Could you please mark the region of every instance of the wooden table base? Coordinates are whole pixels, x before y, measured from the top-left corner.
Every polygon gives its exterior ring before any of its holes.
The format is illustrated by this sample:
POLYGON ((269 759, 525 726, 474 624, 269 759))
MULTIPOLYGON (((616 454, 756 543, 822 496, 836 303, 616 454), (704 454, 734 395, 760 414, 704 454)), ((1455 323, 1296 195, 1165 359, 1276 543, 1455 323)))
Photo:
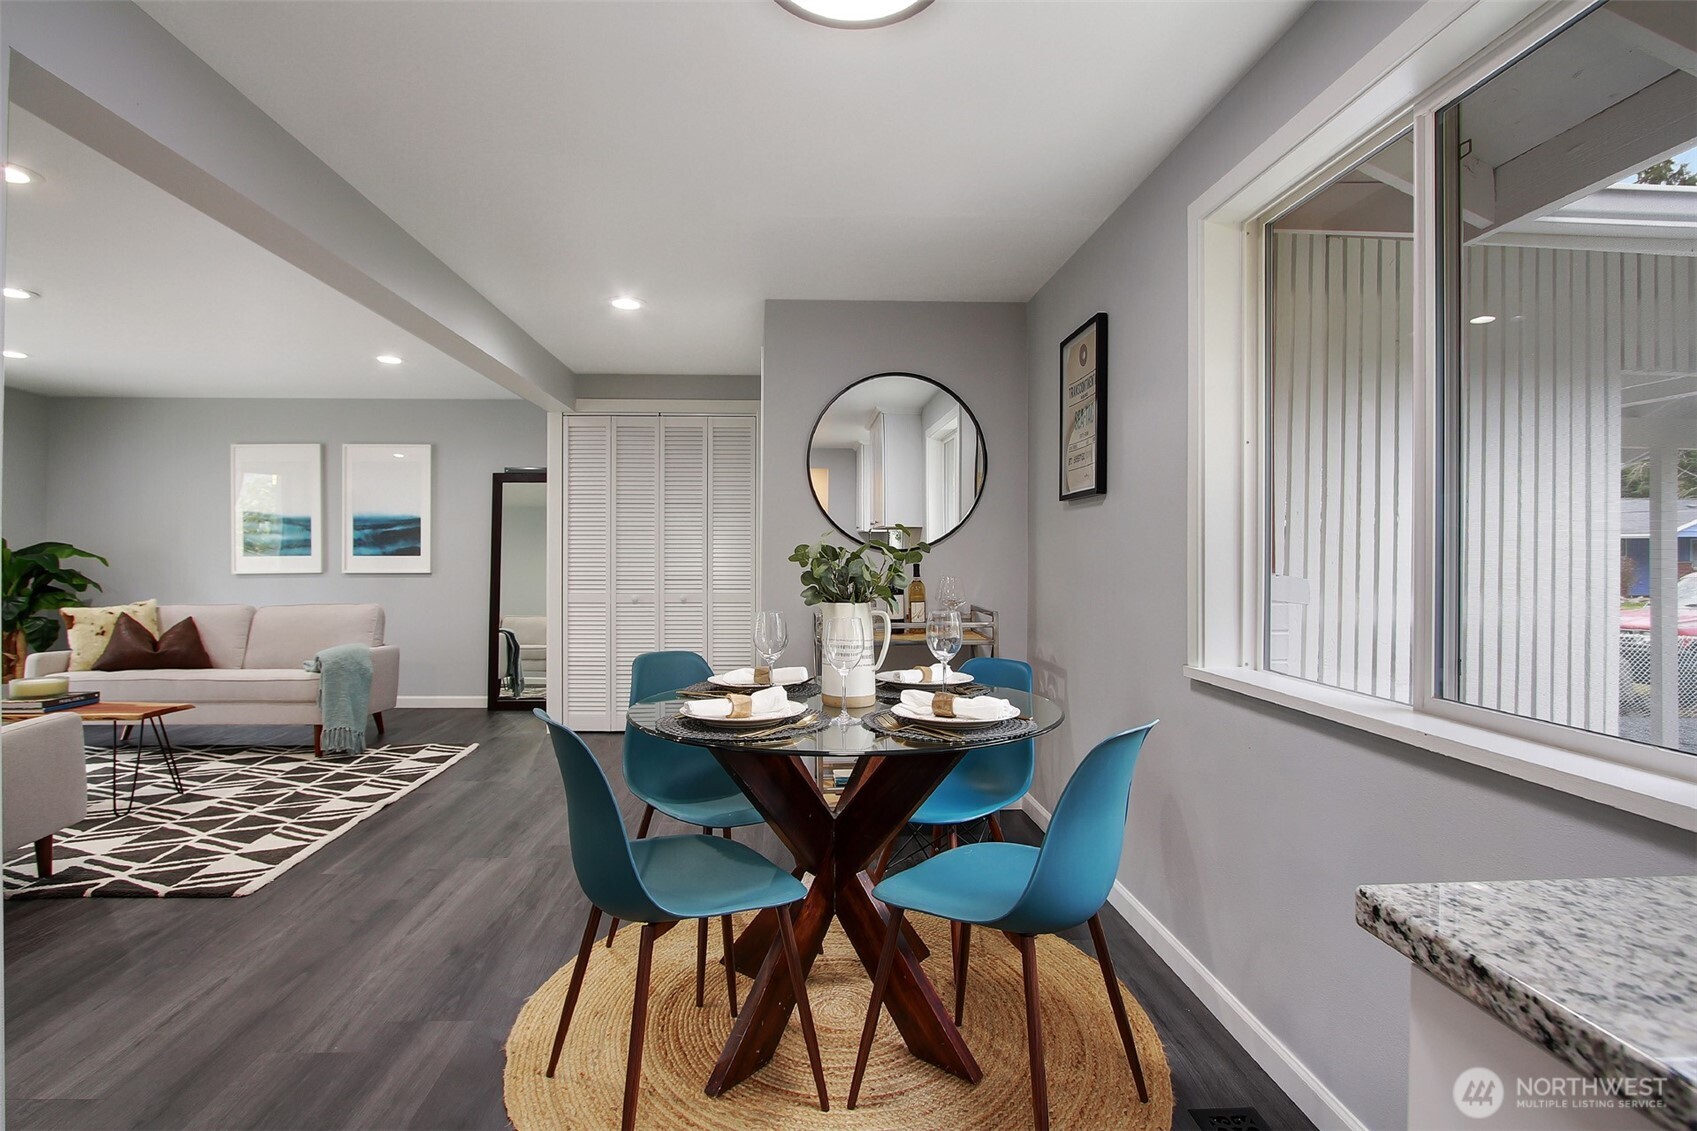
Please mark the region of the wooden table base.
MULTIPOLYGON (((872 883, 864 869, 961 758, 962 751, 952 750, 862 758, 834 815, 803 758, 727 746, 713 751, 800 865, 815 877, 794 924, 804 977, 819 954, 832 920, 838 921, 871 978, 876 970, 888 917, 887 909, 871 896, 872 883)), ((706 1093, 717 1096, 755 1072, 772 1057, 795 1003, 782 949, 771 945, 778 929, 775 912, 761 913, 738 939, 733 956, 737 968, 756 978, 707 1085, 706 1093)), ((912 1054, 968 1081, 977 1083, 983 1074, 919 963, 926 953, 911 928, 904 925, 885 1003, 912 1054)))

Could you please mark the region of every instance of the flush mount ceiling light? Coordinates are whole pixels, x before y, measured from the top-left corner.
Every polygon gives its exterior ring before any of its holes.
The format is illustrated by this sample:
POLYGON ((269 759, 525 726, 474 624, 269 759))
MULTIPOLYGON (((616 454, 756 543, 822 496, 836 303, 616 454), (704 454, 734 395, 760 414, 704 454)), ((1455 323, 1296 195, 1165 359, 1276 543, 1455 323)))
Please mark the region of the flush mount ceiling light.
POLYGON ((931 0, 775 0, 779 5, 791 13, 811 22, 832 28, 855 29, 883 27, 909 18, 930 4, 931 0))
POLYGON ((0 294, 3 294, 6 299, 28 299, 39 297, 39 293, 20 288, 7 286, 0 290, 0 294))
POLYGON ((393 366, 402 364, 403 360, 401 357, 391 354, 376 355, 375 360, 381 364, 393 366))
POLYGON ((13 164, 5 164, 5 181, 9 184, 28 184, 42 179, 39 174, 22 166, 13 164))
POLYGON ((624 311, 634 311, 642 308, 644 304, 636 298, 628 296, 619 296, 610 300, 610 304, 616 309, 624 311))
POLYGON ((1496 321, 1496 316, 1489 314, 1481 314, 1469 319, 1470 324, 1479 325, 1483 325, 1492 323, 1496 321))
POLYGON ((29 355, 21 351, 10 349, 0 350, 0 355, 7 359, 18 360, 27 359, 29 355))

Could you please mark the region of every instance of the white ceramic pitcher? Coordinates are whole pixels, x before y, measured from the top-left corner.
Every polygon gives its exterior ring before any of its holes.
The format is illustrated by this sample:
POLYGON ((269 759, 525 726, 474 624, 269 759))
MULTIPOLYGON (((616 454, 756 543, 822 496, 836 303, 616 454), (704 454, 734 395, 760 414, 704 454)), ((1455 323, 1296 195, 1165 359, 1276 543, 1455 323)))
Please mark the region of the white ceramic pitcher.
POLYGON ((876 701, 875 674, 883 662, 890 643, 891 619, 887 612, 865 603, 824 603, 818 606, 821 611, 821 627, 834 618, 854 618, 861 622, 865 644, 861 663, 847 672, 846 690, 836 670, 822 662, 820 673, 822 702, 827 706, 836 707, 845 702, 849 708, 873 706, 876 701), (882 620, 884 631, 883 641, 874 654, 874 638, 873 623, 875 618, 882 620))

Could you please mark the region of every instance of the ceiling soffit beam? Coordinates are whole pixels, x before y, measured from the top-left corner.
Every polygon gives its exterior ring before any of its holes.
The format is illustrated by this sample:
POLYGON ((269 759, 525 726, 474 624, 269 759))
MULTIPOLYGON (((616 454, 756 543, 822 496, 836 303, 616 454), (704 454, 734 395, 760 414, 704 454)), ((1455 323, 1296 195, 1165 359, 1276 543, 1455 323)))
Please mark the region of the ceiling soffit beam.
POLYGON ((125 1, 75 3, 9 2, 0 29, 0 45, 8 51, 12 101, 499 385, 547 409, 570 409, 576 396, 572 371, 134 4, 125 1))
POLYGON ((1616 0, 1607 7, 1600 9, 1587 18, 1596 20, 1615 37, 1650 56, 1690 74, 1697 75, 1697 6, 1686 0, 1616 0))
POLYGON ((1657 155, 1682 149, 1697 135, 1697 77, 1678 70, 1633 95, 1495 168, 1495 216, 1498 226, 1532 215, 1543 215, 1619 180, 1623 171, 1645 160, 1645 154, 1657 155))

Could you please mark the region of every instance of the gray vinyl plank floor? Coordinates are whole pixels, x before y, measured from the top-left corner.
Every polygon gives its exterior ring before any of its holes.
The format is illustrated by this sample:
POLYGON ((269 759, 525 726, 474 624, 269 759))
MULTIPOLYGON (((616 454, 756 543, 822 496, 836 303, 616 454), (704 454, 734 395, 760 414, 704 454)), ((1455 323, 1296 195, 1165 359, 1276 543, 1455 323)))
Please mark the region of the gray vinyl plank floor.
MULTIPOLYGON (((480 743, 477 751, 397 804, 373 816, 254 895, 238 899, 8 901, 4 912, 7 1126, 16 1129, 399 1129, 507 1127, 501 1090, 502 1044, 521 1003, 571 955, 589 909, 572 873, 561 782, 539 726, 526 712, 404 710, 389 713, 389 742, 480 743)), ((1174 1074, 1178 1128, 1191 1128, 1187 1109, 1254 1107, 1270 1128, 1308 1128, 1310 1123, 1137 935, 1109 910, 1103 917, 1116 966, 1160 1030, 1174 1074)), ((617 784, 618 735, 596 735, 590 742, 617 784)), ((782 861, 786 857, 768 832, 751 830, 738 836, 782 861)), ((1037 832, 1023 814, 1009 813, 1009 838, 1034 840, 1037 832)), ((623 798, 631 828, 639 805, 623 798)), ((1089 950, 1087 931, 1071 940, 1089 950)))

